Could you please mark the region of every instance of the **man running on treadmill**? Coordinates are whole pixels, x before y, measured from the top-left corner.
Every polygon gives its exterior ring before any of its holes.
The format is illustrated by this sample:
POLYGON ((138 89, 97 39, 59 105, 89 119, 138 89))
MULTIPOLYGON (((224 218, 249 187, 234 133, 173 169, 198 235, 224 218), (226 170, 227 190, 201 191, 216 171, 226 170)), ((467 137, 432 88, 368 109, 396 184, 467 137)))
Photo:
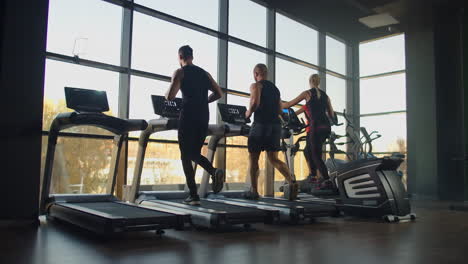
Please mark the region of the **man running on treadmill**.
POLYGON ((207 135, 209 120, 209 109, 208 104, 213 102, 222 97, 222 90, 210 74, 201 68, 193 64, 193 51, 190 46, 186 45, 179 48, 178 53, 179 61, 181 68, 177 69, 173 75, 170 87, 166 94, 166 100, 173 100, 176 96, 180 89, 182 93, 182 109, 179 119, 178 138, 182 164, 186 179, 187 184, 190 191, 190 196, 184 200, 184 203, 191 205, 200 205, 200 199, 197 192, 197 188, 195 180, 195 171, 192 162, 196 163, 205 169, 212 177, 212 186, 215 193, 221 191, 224 181, 224 171, 219 169, 214 168, 207 158, 201 155, 201 150, 207 135), (208 91, 212 92, 208 97, 208 91))
POLYGON ((271 82, 267 80, 268 70, 265 64, 258 64, 254 67, 253 74, 256 82, 251 85, 250 90, 250 105, 245 117, 249 118, 255 111, 254 120, 250 132, 248 140, 249 160, 249 171, 251 182, 251 190, 245 193, 245 198, 250 199, 259 199, 258 189, 259 159, 261 151, 267 151, 267 156, 272 165, 284 176, 288 184, 285 188, 285 198, 292 200, 296 199, 298 190, 298 186, 285 163, 278 159, 278 153, 281 149, 280 143, 281 137, 281 125, 279 116, 282 111, 280 93, 279 89, 271 82))

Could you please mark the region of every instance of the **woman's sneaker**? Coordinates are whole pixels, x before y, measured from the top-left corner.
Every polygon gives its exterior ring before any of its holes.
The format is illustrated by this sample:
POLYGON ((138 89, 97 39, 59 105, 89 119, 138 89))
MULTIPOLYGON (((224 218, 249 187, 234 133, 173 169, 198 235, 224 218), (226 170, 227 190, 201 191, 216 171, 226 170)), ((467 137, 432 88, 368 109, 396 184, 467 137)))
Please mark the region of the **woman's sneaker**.
POLYGON ((212 189, 215 194, 220 192, 223 189, 225 180, 225 174, 224 170, 220 169, 216 169, 213 175, 212 176, 212 189))
POLYGON ((186 198, 183 202, 185 204, 186 204, 194 206, 198 206, 202 203, 200 203, 200 199, 198 195, 194 196, 190 196, 186 198))
POLYGON ((330 179, 326 179, 328 180, 324 180, 318 184, 314 193, 318 194, 329 195, 333 195, 338 194, 338 190, 330 179))

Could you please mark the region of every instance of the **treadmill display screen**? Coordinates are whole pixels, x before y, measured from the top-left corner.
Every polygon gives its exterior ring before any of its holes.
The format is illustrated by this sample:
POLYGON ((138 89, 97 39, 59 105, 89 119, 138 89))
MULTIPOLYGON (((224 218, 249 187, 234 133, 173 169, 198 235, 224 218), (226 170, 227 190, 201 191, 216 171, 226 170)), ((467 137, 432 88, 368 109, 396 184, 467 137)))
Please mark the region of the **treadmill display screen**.
POLYGON ((96 112, 100 113, 104 112, 109 111, 109 107, 106 93, 105 91, 101 91, 69 87, 65 87, 65 95, 67 107, 74 110, 78 112, 96 112))
POLYGON ((182 106, 182 99, 180 98, 175 98, 174 100, 170 101, 166 100, 164 96, 152 95, 152 101, 155 114, 159 115, 163 117, 172 118, 178 118, 180 114, 182 106))
POLYGON ((284 126, 290 129, 297 130, 303 129, 304 125, 299 119, 295 112, 292 108, 288 108, 290 109, 283 109, 282 116, 283 121, 287 124, 284 126))
POLYGON ((241 125, 246 124, 250 122, 250 119, 245 119, 245 114, 247 110, 245 106, 241 106, 225 104, 218 104, 219 111, 221 115, 222 121, 227 123, 234 124, 239 124, 241 125))

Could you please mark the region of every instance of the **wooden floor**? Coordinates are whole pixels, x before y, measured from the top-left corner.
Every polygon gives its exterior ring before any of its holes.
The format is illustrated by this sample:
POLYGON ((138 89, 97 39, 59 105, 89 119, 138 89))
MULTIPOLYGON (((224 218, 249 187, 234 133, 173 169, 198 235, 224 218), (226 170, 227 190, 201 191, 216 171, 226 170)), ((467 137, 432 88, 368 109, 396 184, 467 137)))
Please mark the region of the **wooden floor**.
POLYGON ((339 218, 324 218, 313 224, 297 226, 276 226, 256 225, 254 231, 236 230, 220 233, 193 230, 185 231, 169 231, 162 237, 155 236, 152 232, 131 233, 112 240, 99 239, 85 232, 67 225, 54 224, 43 221, 40 228, 18 228, 0 229, 0 264, 56 264, 92 264, 96 263, 129 264, 149 263, 160 264, 201 264, 212 263, 235 264, 282 264, 305 263, 381 264, 430 263, 438 264, 459 263, 468 263, 468 212, 449 211, 445 204, 430 204, 424 203, 413 206, 418 218, 417 222, 390 224, 357 219, 339 218))

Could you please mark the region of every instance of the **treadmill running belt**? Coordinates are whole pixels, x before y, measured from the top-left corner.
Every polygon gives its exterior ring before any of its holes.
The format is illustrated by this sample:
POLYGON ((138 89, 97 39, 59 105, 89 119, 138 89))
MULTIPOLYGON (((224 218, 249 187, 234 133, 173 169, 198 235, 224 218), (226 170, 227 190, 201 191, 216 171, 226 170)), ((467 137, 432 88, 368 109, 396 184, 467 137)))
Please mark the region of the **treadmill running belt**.
POLYGON ((259 201, 274 204, 279 204, 289 206, 301 206, 308 209, 320 210, 324 210, 327 211, 333 209, 333 207, 326 205, 307 203, 307 201, 303 202, 298 202, 286 200, 282 200, 271 198, 260 198, 259 201))
MULTIPOLYGON (((113 202, 92 202, 88 203, 71 203, 74 205, 94 210, 112 215, 125 217, 128 218, 141 218, 156 217, 173 216, 172 214, 161 212, 154 210, 142 208, 137 207, 113 202)), ((65 206, 67 204, 61 204, 65 206)))
MULTIPOLYGON (((227 204, 215 202, 204 200, 202 198, 201 203, 201 207, 204 208, 220 211, 225 211, 231 213, 241 213, 256 212, 261 211, 260 209, 252 208, 227 204)), ((183 203, 183 199, 176 199, 172 200, 166 200, 172 202, 183 203)))

